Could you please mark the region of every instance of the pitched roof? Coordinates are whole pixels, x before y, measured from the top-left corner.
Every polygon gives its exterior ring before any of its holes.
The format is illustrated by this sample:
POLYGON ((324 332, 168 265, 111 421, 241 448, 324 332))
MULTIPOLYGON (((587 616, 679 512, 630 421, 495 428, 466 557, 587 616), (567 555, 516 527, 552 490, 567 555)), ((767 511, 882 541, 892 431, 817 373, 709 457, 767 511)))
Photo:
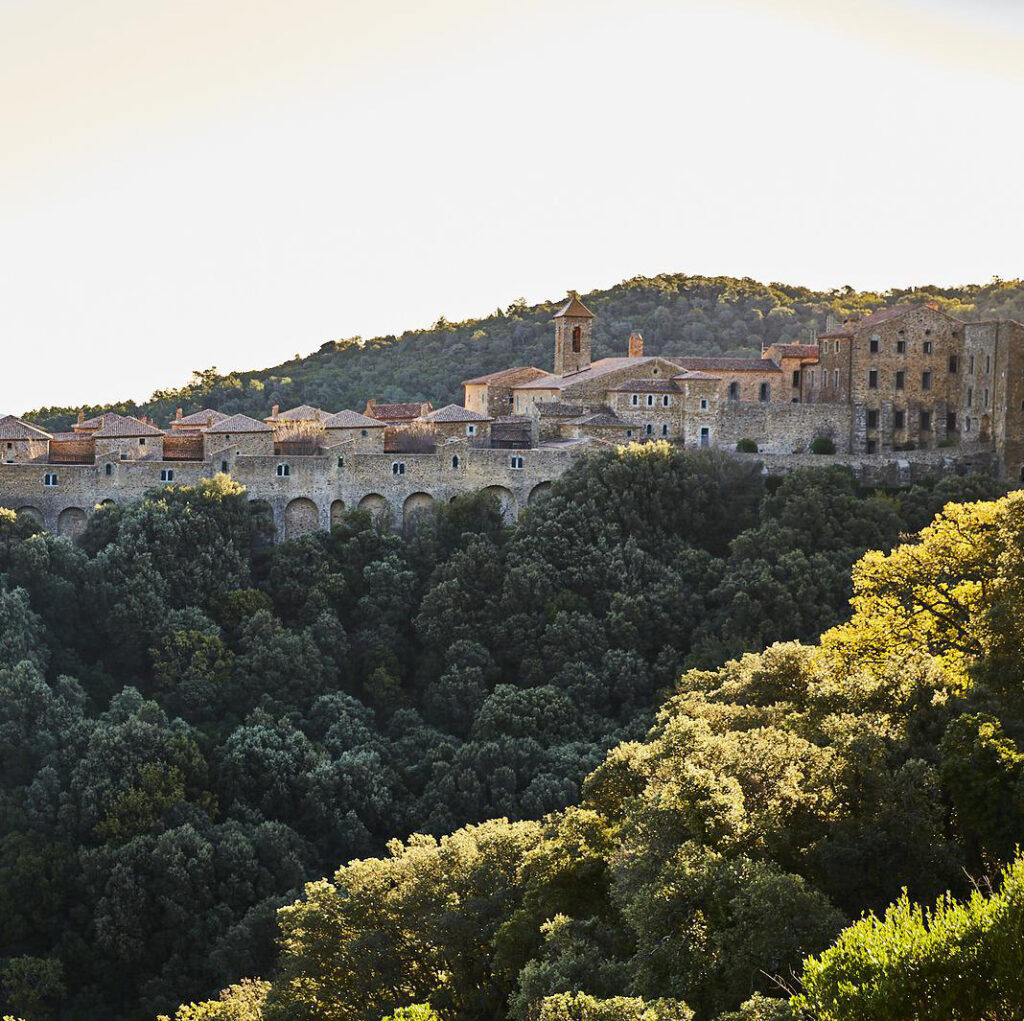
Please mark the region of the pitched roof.
POLYGON ((42 440, 51 438, 51 434, 40 428, 11 415, 0 417, 0 439, 7 440, 42 440))
POLYGON ((880 309, 860 317, 848 320, 835 329, 819 334, 820 338, 845 337, 863 329, 873 328, 881 323, 904 316, 909 312, 927 310, 931 311, 949 320, 955 321, 953 317, 942 311, 926 303, 899 305, 880 309))
POLYGON ((163 432, 159 429, 130 416, 113 416, 107 415, 101 428, 94 433, 95 439, 110 438, 164 436, 163 432))
POLYGON ((324 423, 325 427, 329 429, 336 428, 385 428, 384 423, 354 411, 346 409, 328 417, 324 423))
POLYGON ((203 409, 186 416, 171 421, 171 427, 190 426, 206 426, 214 424, 227 418, 227 415, 214 409, 203 409))
POLYGON ((286 421, 311 421, 322 422, 331 416, 327 413, 309 405, 301 405, 294 408, 269 416, 266 421, 271 422, 286 421))
POLYGON ((462 382, 462 386, 497 382, 506 377, 529 371, 533 373, 532 380, 551 374, 544 370, 531 366, 521 366, 494 371, 462 382))
POLYGON ((424 421, 435 423, 481 422, 491 421, 491 417, 454 404, 450 404, 423 416, 424 421))
POLYGON ((575 425, 587 425, 605 427, 616 427, 625 429, 634 427, 634 423, 627 422, 608 412, 594 412, 571 421, 566 424, 575 425))
POLYGON ((580 415, 582 411, 582 405, 574 405, 556 401, 549 401, 547 402, 541 402, 536 405, 536 409, 540 417, 575 417, 580 415))
POLYGON ((584 318, 595 318, 594 314, 581 302, 576 292, 572 290, 568 302, 556 313, 553 318, 571 317, 584 318))
POLYGON ((630 367, 642 367, 658 361, 673 365, 680 360, 674 357, 655 356, 627 357, 623 356, 599 359, 584 369, 561 376, 553 376, 513 386, 512 390, 528 390, 532 389, 551 390, 560 390, 579 383, 589 382, 611 372, 630 367))
POLYGON ((203 431, 210 433, 217 434, 238 433, 262 433, 273 432, 272 426, 242 414, 237 414, 218 422, 203 431))
POLYGON ((105 422, 122 417, 114 412, 108 412, 89 419, 73 423, 72 427, 74 431, 87 432, 93 432, 101 428, 105 422))
POLYGON ((770 346, 767 350, 777 354, 778 357, 784 358, 817 359, 819 356, 819 349, 816 344, 784 343, 777 343, 770 346))
POLYGON ((672 377, 675 380, 700 380, 719 381, 722 376, 702 371, 685 371, 672 377))
POLYGON ((683 368, 697 371, 758 372, 780 373, 781 369, 777 364, 769 359, 755 358, 701 357, 691 357, 677 356, 673 359, 683 368))

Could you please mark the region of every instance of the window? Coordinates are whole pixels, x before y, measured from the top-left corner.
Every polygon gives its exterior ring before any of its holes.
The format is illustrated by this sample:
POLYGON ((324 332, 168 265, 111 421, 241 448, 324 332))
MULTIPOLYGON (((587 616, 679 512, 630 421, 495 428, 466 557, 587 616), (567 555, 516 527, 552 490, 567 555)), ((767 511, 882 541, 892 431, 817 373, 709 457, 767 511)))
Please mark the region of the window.
POLYGON ((228 463, 226 460, 222 460, 221 465, 221 473, 227 473, 229 469, 228 463))
POLYGON ((878 370, 870 370, 868 376, 868 385, 869 389, 878 389, 878 370))
POLYGON ((669 430, 668 424, 663 424, 661 428, 661 432, 662 436, 668 436, 669 430))
POLYGON ((111 476, 113 472, 113 464, 108 462, 105 466, 105 475, 111 476))
POLYGON ((971 432, 972 425, 970 417, 966 417, 965 422, 965 432, 971 432))
POLYGON ((924 340, 922 346, 923 354, 928 355, 932 354, 932 347, 933 349, 932 341, 928 340, 924 340))
POLYGON ((932 380, 932 374, 929 370, 922 373, 922 389, 926 391, 931 390, 932 380))
POLYGON ((466 424, 466 436, 475 436, 476 432, 476 424, 466 424))
POLYGON ((897 370, 895 374, 895 390, 901 390, 905 389, 905 370, 897 370))
POLYGON ((896 354, 906 354, 906 341, 902 339, 896 341, 896 354))
POLYGON ((984 392, 984 408, 987 410, 990 406, 990 398, 989 389, 985 387, 984 392))
POLYGON ((231 440, 231 434, 226 434, 225 438, 227 442, 231 440))
POLYGON ((575 354, 581 352, 581 341, 582 331, 580 326, 575 326, 572 330, 571 338, 572 350, 575 354))
POLYGON ((929 431, 931 428, 931 411, 922 410, 920 413, 920 427, 922 431, 929 431))
POLYGON ((663 407, 668 407, 670 403, 670 396, 666 393, 662 398, 662 403, 663 407))
POLYGON ((826 356, 829 352, 829 341, 825 340, 821 342, 821 353, 826 356))
POLYGON ((701 398, 699 406, 701 411, 708 410, 709 406, 708 398, 701 398))
POLYGON ((966 406, 970 409, 973 405, 973 388, 968 386, 966 397, 966 406))
POLYGON ((948 412, 946 418, 946 428, 948 432, 952 432, 956 430, 957 424, 955 412, 948 412))
POLYGON ((337 460, 337 468, 344 468, 344 457, 339 456, 337 460))
POLYGON ((759 401, 764 402, 768 402, 770 398, 770 384, 766 382, 762 382, 759 387, 759 401))
POLYGON ((367 429, 362 429, 360 433, 362 439, 363 438, 367 438, 369 434, 367 429))
POLYGON ((652 407, 654 404, 654 394, 648 394, 646 399, 647 401, 647 406, 652 407))
POLYGON ((868 429, 877 429, 879 420, 879 412, 876 410, 867 410, 866 423, 868 429))
POLYGON ((870 353, 875 354, 879 353, 880 343, 880 339, 876 336, 874 336, 870 339, 869 346, 870 353))
POLYGON ((792 386, 797 389, 800 385, 800 370, 793 370, 792 375, 792 386))
POLYGON ((454 470, 458 470, 460 466, 460 459, 459 455, 453 455, 451 459, 451 468, 454 470))
POLYGON ((699 441, 701 447, 708 447, 710 443, 710 428, 706 426, 700 428, 699 441))
POLYGON ((990 371, 991 359, 990 355, 986 355, 985 368, 985 372, 987 375, 990 371))
POLYGON ((43 477, 43 483, 44 487, 57 487, 59 484, 59 477, 57 473, 45 473, 43 477))
POLYGON ((645 427, 645 434, 649 436, 653 435, 654 429, 653 424, 648 423, 645 427))
POLYGON ((839 355, 841 350, 841 342, 837 340, 835 343, 834 351, 836 355, 839 355))
POLYGON ((145 446, 146 444, 146 439, 144 438, 139 438, 139 445, 141 446, 145 446))
POLYGON ((893 412, 893 425, 895 430, 901 430, 905 428, 905 412, 901 410, 898 410, 893 412))
POLYGON ((160 474, 160 482, 172 482, 174 479, 174 469, 161 469, 160 474))
POLYGON ((632 438, 633 434, 633 430, 631 428, 626 430, 626 437, 628 438, 632 438))
POLYGON ((969 356, 969 374, 973 376, 975 369, 974 355, 969 356))
POLYGON ((877 451, 878 443, 877 439, 868 439, 866 442, 866 452, 869 454, 875 454, 877 451))
POLYGON ((511 470, 524 470, 524 457, 517 455, 512 455, 509 464, 511 470))
POLYGON ((835 368, 834 372, 833 385, 834 389, 838 390, 840 382, 839 370, 835 368))
POLYGON ((404 462, 396 461, 392 465, 392 471, 395 476, 404 475, 406 467, 404 462))
POLYGON ((740 395, 739 388, 739 382, 734 381, 729 384, 728 395, 729 399, 734 401, 738 400, 740 395))
POLYGON ((949 356, 948 365, 949 371, 952 375, 958 372, 958 356, 954 354, 949 356))
POLYGON ((6 449, 8 450, 12 450, 13 448, 13 442, 8 441, 6 444, 6 449))
POLYGON ((286 463, 277 464, 276 473, 278 477, 286 477, 290 476, 290 466, 286 463))
POLYGON ((638 394, 633 394, 631 398, 631 404, 638 407, 640 399, 638 394))

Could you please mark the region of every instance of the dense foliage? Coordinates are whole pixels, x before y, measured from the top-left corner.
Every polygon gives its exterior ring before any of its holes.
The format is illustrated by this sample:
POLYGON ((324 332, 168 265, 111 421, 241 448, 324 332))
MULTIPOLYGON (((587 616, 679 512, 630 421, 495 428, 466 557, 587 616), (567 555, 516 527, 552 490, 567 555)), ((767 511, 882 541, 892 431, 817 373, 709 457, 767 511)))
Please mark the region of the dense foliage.
POLYGON ((579 804, 533 822, 498 819, 460 829, 439 840, 423 834, 389 844, 388 857, 350 862, 280 913, 283 937, 279 967, 246 1019, 373 1021, 391 1015, 463 1021, 785 1021, 926 1021, 953 1018, 1007 1020, 1024 1016, 1024 859, 1012 860, 1024 829, 1024 492, 997 501, 949 505, 917 536, 909 536, 890 553, 871 552, 854 567, 853 618, 826 631, 818 644, 780 643, 712 670, 687 671, 644 741, 618 744, 586 779, 579 804))
MULTIPOLYGON (((750 991, 737 966, 780 968, 825 945, 845 918, 896 896, 906 868, 890 844, 933 837, 937 819, 914 785, 934 781, 927 734, 913 735, 914 763, 880 748, 903 732, 870 737, 872 705, 839 710, 840 686, 781 724, 788 710, 764 708, 765 744, 736 745, 719 675, 692 673, 659 724, 667 736, 634 746, 686 664, 707 665, 780 639, 811 638, 845 616, 851 563, 928 520, 948 497, 994 495, 993 481, 968 477, 888 495, 860 493, 850 476, 835 468, 766 482, 749 461, 652 445, 584 458, 508 531, 496 505, 479 496, 455 502, 404 536, 378 530, 358 513, 333 531, 268 548, 259 507, 223 475, 194 489, 167 487, 134 505, 100 508, 77 545, 0 510, 0 1011, 31 1018, 143 1018, 273 968, 278 909, 297 898, 305 882, 348 860, 346 908, 337 913, 338 884, 321 883, 283 916, 293 972, 305 972, 316 954, 331 975, 340 1017, 373 1017, 429 999, 444 1017, 495 1018, 510 996, 516 1018, 572 975, 593 974, 587 995, 684 999, 704 1017, 750 991), (669 854, 683 831, 666 816, 656 843, 652 819, 629 814, 662 798, 658 780, 684 745, 708 836, 669 854), (829 845, 820 831, 851 795, 850 745, 878 775, 829 845), (660 900, 666 882, 702 917, 685 955, 663 940, 680 921, 660 900), (792 804, 769 789, 794 754, 819 784, 808 806, 795 777, 792 804), (765 802, 755 813, 728 770, 756 770, 765 802), (343 968, 335 962, 341 923, 359 949, 343 968), (873 886, 851 866, 871 848, 873 886), (610 868, 631 832, 630 868, 610 868), (891 833, 868 820, 883 809, 892 815, 891 833), (774 929, 750 928, 769 909, 774 929), (634 946, 641 918, 651 943, 634 946)), ((912 843, 922 871, 912 889, 935 896, 963 859, 975 865, 1013 841, 981 794, 1004 781, 970 766, 1015 737, 1011 722, 967 724, 947 732, 942 784, 978 816, 978 846, 912 843)), ((245 1017, 290 986, 244 983, 195 1017, 245 1017)), ((769 652, 790 671, 789 688, 814 675, 809 652, 769 652)), ((748 659, 728 669, 756 692, 765 672, 748 659)), ((330 1016, 294 1003, 280 1016, 330 1016)))
MULTIPOLYGON (((263 419, 275 402, 284 407, 307 403, 333 411, 350 408, 361 411, 369 397, 390 401, 431 400, 437 406, 462 400, 461 380, 516 364, 552 368, 551 317, 559 305, 551 302, 529 307, 521 300, 486 317, 454 323, 441 318, 430 328, 366 340, 358 337, 324 343, 318 351, 265 370, 219 373, 214 369, 197 372, 184 388, 157 391, 148 402, 84 407, 89 416, 108 409, 124 414, 145 413, 165 422, 179 406, 187 413, 209 406, 230 413, 242 412, 263 419)), ((767 345, 780 340, 809 340, 831 314, 839 318, 904 302, 929 301, 964 319, 1008 316, 1024 321, 1024 282, 1015 280, 949 288, 928 287, 896 289, 884 293, 858 292, 850 288, 821 292, 776 283, 765 285, 749 279, 692 277, 666 273, 652 278, 638 277, 583 297, 596 316, 594 357, 623 354, 630 331, 642 330, 647 354, 756 355, 767 345)), ((27 416, 51 428, 68 428, 78 408, 43 408, 27 416)))

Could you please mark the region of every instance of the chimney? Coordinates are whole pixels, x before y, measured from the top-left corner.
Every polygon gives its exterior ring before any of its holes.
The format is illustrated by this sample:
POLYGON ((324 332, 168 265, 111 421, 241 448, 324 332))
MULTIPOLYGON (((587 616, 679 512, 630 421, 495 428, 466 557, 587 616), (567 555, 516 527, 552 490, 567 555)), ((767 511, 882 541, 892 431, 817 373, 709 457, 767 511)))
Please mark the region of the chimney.
POLYGON ((939 311, 940 307, 938 302, 933 300, 924 302, 925 307, 935 311, 939 311))
POLYGON ((85 422, 85 414, 84 410, 79 410, 77 416, 77 421, 79 424, 85 422))
POLYGON ((643 357, 643 339, 642 334, 638 331, 633 331, 630 335, 628 345, 628 357, 635 358, 643 357))
POLYGON ((175 418, 177 420, 181 420, 183 416, 183 409, 179 407, 176 409, 175 418))
POLYGON ((280 409, 279 403, 272 406, 271 418, 275 418, 279 415, 280 409))

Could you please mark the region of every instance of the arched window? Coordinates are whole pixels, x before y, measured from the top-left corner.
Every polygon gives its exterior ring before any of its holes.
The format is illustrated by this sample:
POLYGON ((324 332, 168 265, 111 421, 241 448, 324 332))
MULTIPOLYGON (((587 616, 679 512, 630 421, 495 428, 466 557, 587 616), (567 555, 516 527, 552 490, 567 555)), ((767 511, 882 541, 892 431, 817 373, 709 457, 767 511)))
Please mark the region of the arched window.
POLYGON ((174 469, 161 469, 160 476, 161 482, 172 482, 174 479, 174 469))
POLYGON ((734 381, 729 384, 728 395, 729 399, 735 401, 739 399, 740 394, 739 387, 739 382, 734 381))
POLYGON ((638 407, 640 398, 638 394, 633 394, 631 400, 631 404, 638 407))
POLYGON ((460 465, 460 459, 459 455, 453 455, 451 461, 451 469, 455 470, 459 469, 460 465))
POLYGON ((647 394, 647 406, 652 407, 654 404, 654 394, 647 394))
POLYGON ((768 402, 770 397, 770 385, 766 382, 761 382, 759 389, 759 400, 762 402, 768 402))
POLYGON ((59 477, 57 473, 45 473, 43 477, 43 483, 44 487, 57 487, 59 484, 59 477))
POLYGON ((524 459, 522 456, 514 455, 510 457, 510 468, 514 470, 522 470, 524 467, 524 459))
POLYGON ((648 423, 645 427, 645 433, 649 436, 653 435, 654 429, 653 424, 648 423))
POLYGON ((404 475, 406 468, 405 463, 400 461, 395 461, 392 465, 392 471, 394 475, 404 475))
POLYGON ((290 476, 290 465, 286 463, 277 464, 276 473, 278 477, 286 477, 290 476))
POLYGON ((670 396, 666 393, 662 398, 662 404, 664 407, 668 407, 670 403, 670 396))
POLYGON ((106 463, 105 468, 105 474, 108 476, 112 475, 113 471, 113 465, 110 463, 106 463))
POLYGON ((580 326, 576 326, 572 328, 571 340, 572 342, 572 351, 578 354, 581 350, 581 344, 582 330, 580 326))
POLYGON ((668 424, 663 424, 661 430, 662 436, 668 436, 669 428, 668 424))

